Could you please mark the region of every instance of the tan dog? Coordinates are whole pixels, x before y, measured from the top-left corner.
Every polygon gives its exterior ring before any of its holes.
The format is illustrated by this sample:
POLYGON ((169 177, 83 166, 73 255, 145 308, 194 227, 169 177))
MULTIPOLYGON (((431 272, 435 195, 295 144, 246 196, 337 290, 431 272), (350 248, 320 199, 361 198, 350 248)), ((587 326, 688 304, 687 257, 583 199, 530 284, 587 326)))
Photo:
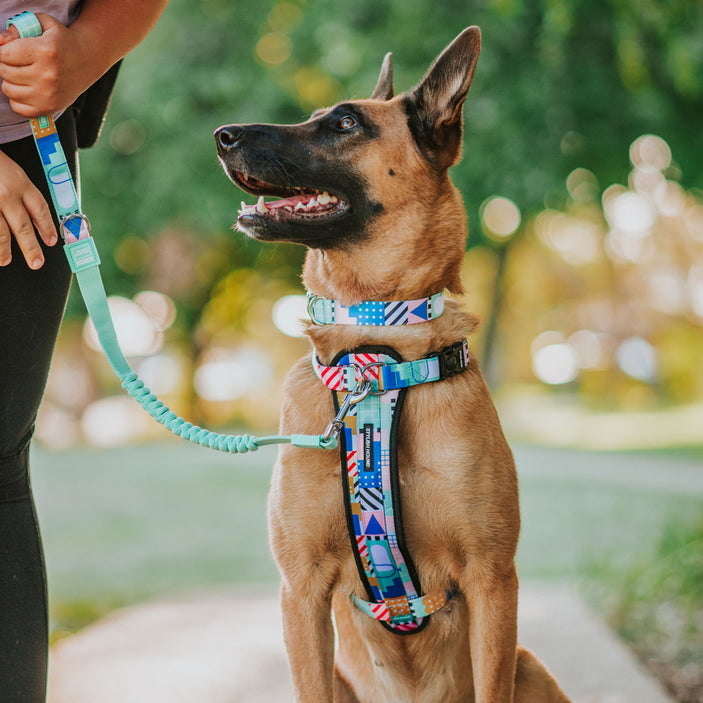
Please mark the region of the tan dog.
MULTIPOLYGON (((569 703, 542 663, 516 643, 517 581, 514 560, 519 530, 518 488, 513 459, 476 361, 471 359, 468 369, 445 380, 409 388, 398 433, 398 462, 406 543, 425 593, 451 588, 455 595, 417 634, 399 636, 358 610, 349 597, 365 597, 346 526, 339 452, 283 446, 275 467, 269 503, 271 546, 282 576, 281 599, 286 643, 297 701, 308 703, 510 703, 569 703), (339 635, 335 653, 332 609, 339 635)), ((373 97, 319 110, 299 125, 230 125, 215 132, 219 155, 226 172, 237 185, 254 195, 276 195, 283 200, 243 207, 237 226, 259 240, 299 242, 309 247, 302 277, 308 290, 349 306, 364 300, 394 301, 419 299, 444 289, 461 294, 460 272, 467 233, 463 204, 446 171, 461 157, 462 111, 479 53, 480 31, 470 26, 447 47, 414 90, 394 97, 390 56, 386 57, 373 97)), ((393 347, 405 361, 423 358, 472 333, 477 321, 449 301, 443 315, 423 324, 389 327, 309 326, 307 331, 320 361, 329 365, 337 353, 370 344, 393 347)), ((315 375, 309 355, 294 366, 285 383, 281 432, 320 434, 335 414, 331 394, 315 375)))

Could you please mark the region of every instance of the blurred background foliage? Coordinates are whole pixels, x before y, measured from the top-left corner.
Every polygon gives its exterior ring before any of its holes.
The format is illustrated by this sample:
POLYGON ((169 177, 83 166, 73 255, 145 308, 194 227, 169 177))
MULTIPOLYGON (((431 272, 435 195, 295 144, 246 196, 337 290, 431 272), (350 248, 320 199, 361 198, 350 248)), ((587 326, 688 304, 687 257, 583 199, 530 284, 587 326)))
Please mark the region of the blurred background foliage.
MULTIPOLYGON (((313 108, 371 93, 385 51, 393 51, 396 91, 412 88, 441 49, 468 24, 480 24, 484 45, 467 107, 464 159, 452 172, 466 203, 471 228, 465 267, 466 306, 485 320, 472 345, 494 387, 533 397, 552 390, 598 409, 652 410, 666 405, 699 403, 703 397, 703 365, 697 363, 703 343, 703 5, 694 2, 521 0, 450 1, 360 0, 343 8, 325 0, 173 0, 148 40, 125 60, 100 144, 82 155, 83 196, 101 252, 107 291, 121 299, 121 334, 143 337, 131 351, 133 362, 169 403, 196 421, 234 422, 269 427, 276 422, 278 384, 291 359, 308 348, 299 338, 282 336, 270 321, 274 305, 283 295, 303 293, 298 276, 305 251, 293 245, 261 245, 230 230, 243 195, 228 182, 217 162, 212 133, 220 124, 251 121, 294 122, 304 120, 313 108), (158 291, 162 297, 147 295, 157 313, 127 300, 144 291, 158 291), (214 378, 222 371, 233 379, 229 392, 214 378)), ((91 406, 116 390, 103 361, 80 341, 85 308, 73 294, 38 436, 61 446, 84 439, 98 443, 118 442, 146 430, 135 409, 116 398, 101 413, 91 406), (92 434, 86 410, 98 418, 113 416, 121 406, 123 432, 111 437, 92 434), (77 353, 84 357, 84 376, 67 360, 77 353), (68 384, 76 390, 67 404, 61 391, 68 384)))
MULTIPOLYGON (((473 346, 494 388, 558 389, 602 409, 642 409, 700 401, 703 396, 703 366, 696 363, 703 345, 703 135, 703 7, 699 3, 638 1, 488 0, 481 3, 361 0, 343 9, 325 0, 173 2, 148 40, 125 60, 101 142, 82 156, 84 202, 100 247, 107 290, 118 297, 134 336, 153 322, 148 342, 136 343, 131 355, 156 384, 179 409, 200 420, 270 425, 276 418, 276 389, 289 359, 307 348, 301 340, 279 334, 270 321, 272 308, 283 295, 303 293, 298 279, 304 249, 289 245, 262 246, 230 230, 242 195, 228 182, 216 160, 212 131, 222 123, 255 121, 298 122, 319 106, 371 93, 385 51, 394 51, 396 91, 410 89, 441 49, 468 23, 481 25, 484 46, 466 112, 465 154, 452 175, 466 202, 471 230, 465 267, 466 305, 485 319, 473 346), (246 379, 256 372, 265 391, 253 404, 251 382, 211 392, 191 379, 215 377, 215 368, 246 379), (151 289, 152 307, 169 309, 164 318, 126 300, 151 289), (147 361, 157 351, 162 362, 147 361)), ((113 387, 100 359, 79 341, 84 307, 73 295, 60 349, 83 354, 90 375, 79 383, 85 394, 68 409, 50 389, 48 411, 64 430, 113 387)), ((87 435, 84 428, 54 433, 64 439, 87 435)))
MULTIPOLYGON (((231 230, 242 197, 218 166, 212 134, 219 125, 237 122, 299 122, 318 106, 371 94, 385 52, 393 51, 396 91, 411 89, 443 47, 470 23, 482 27, 483 49, 465 113, 464 159, 451 173, 467 205, 470 233, 463 273, 466 307, 484 320, 471 345, 494 389, 509 438, 602 449, 701 444, 703 405, 703 4, 689 0, 359 0, 346 4, 317 0, 173 0, 148 40, 125 59, 101 142, 82 155, 83 199, 103 261, 102 269, 123 347, 147 385, 188 420, 208 425, 245 427, 269 433, 277 424, 280 380, 296 357, 309 351, 294 322, 300 308, 302 247, 258 244, 231 230)), ((701 563, 701 522, 691 519, 656 540, 642 525, 658 533, 667 516, 700 514, 700 449, 690 454, 691 471, 672 498, 662 486, 676 474, 680 452, 662 455, 651 472, 661 482, 642 500, 641 458, 630 475, 601 455, 585 457, 584 477, 601 469, 603 486, 622 480, 618 501, 602 490, 594 498, 573 477, 575 455, 520 460, 528 551, 531 529, 539 532, 525 562, 528 575, 575 577, 563 564, 539 570, 539 553, 597 557, 602 546, 633 535, 655 548, 641 565, 618 557, 616 573, 598 578, 608 582, 612 622, 648 656, 655 633, 693 632, 675 655, 700 673, 701 641, 701 563), (572 530, 590 545, 579 552, 566 525, 571 516, 582 521, 572 530), (530 466, 556 467, 554 475, 531 477, 530 466), (539 521, 553 515, 555 505, 564 508, 555 526, 539 521), (564 533, 564 543, 552 549, 548 539, 564 533), (595 530, 607 517, 608 537, 595 530)), ((141 543, 124 527, 142 511, 149 526, 139 534, 161 536, 166 514, 177 515, 184 496, 197 495, 193 505, 210 506, 197 491, 220 486, 189 450, 160 445, 94 454, 86 448, 44 457, 46 481, 85 489, 105 473, 98 491, 119 506, 94 509, 93 520, 105 522, 104 543, 125 531, 131 550, 141 543), (167 486, 178 494, 154 523, 149 496, 161 496, 167 486), (185 487, 158 472, 182 474, 185 487), (154 483, 142 488, 139 479, 148 473, 154 483), (124 492, 115 483, 124 470, 124 492)), ((89 332, 82 301, 73 291, 36 433, 50 449, 87 444, 110 447, 165 434, 122 392, 89 332)), ((231 575, 232 556, 247 551, 228 536, 262 534, 255 553, 265 561, 262 520, 267 477, 252 469, 254 489, 241 493, 237 510, 231 508, 235 479, 223 489, 217 520, 235 520, 249 502, 257 507, 225 530, 220 552, 211 535, 175 540, 190 550, 170 582, 174 540, 162 547, 167 557, 144 578, 173 589, 195 560, 199 579, 247 580, 247 570, 231 575), (201 543, 212 546, 204 565, 201 543)), ((78 544, 77 559, 86 560, 79 538, 49 528, 50 555, 78 544)), ((679 701, 698 701, 703 681, 696 673, 679 701)), ((67 601, 86 568, 68 563, 67 601)), ((51 483, 42 512, 50 523, 55 504, 58 489, 51 483)), ((150 566, 159 547, 146 539, 139 561, 150 566)), ((252 579, 273 578, 271 564, 254 562, 252 579)), ((264 472, 269 460, 239 460, 264 472)), ((193 512, 192 525, 208 523, 193 512)), ((637 551, 629 542, 619 554, 637 551)))

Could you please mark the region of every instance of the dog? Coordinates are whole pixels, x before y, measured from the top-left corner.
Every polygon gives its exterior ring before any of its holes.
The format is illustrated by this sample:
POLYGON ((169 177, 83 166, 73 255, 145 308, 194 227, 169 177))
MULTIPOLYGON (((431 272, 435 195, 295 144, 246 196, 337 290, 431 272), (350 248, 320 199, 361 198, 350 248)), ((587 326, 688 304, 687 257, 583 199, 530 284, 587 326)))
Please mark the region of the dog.
MULTIPOLYGON (((538 658, 517 644, 517 579, 514 561, 520 523, 515 465, 478 365, 474 358, 440 382, 424 383, 408 389, 396 435, 397 473, 402 503, 402 533, 417 584, 426 593, 446 593, 445 603, 410 634, 401 634, 374 620, 358 606, 367 596, 348 527, 339 451, 283 445, 275 464, 268 506, 271 549, 282 576, 281 603, 285 639, 296 700, 307 703, 568 703, 568 699, 538 658)), ((304 123, 290 125, 253 124, 221 126, 215 133, 219 160, 232 182, 259 199, 255 206, 242 204, 236 227, 259 241, 294 242, 307 247, 302 281, 312 294, 313 321, 305 329, 314 347, 315 364, 330 369, 343 351, 373 348, 391 349, 400 361, 424 360, 472 333, 478 321, 448 299, 441 314, 421 324, 377 326, 315 323, 315 302, 328 299, 344 310, 365 301, 417 301, 446 289, 457 296, 463 292, 460 274, 467 234, 467 220, 462 200, 447 172, 461 157, 464 106, 480 51, 480 30, 470 26, 443 50, 414 90, 394 95, 391 55, 386 55, 373 95, 315 111, 304 123)), ((281 433, 319 434, 336 413, 331 392, 318 378, 308 355, 292 368, 283 387, 281 433)), ((365 367, 353 390, 359 395, 369 369, 365 367)))

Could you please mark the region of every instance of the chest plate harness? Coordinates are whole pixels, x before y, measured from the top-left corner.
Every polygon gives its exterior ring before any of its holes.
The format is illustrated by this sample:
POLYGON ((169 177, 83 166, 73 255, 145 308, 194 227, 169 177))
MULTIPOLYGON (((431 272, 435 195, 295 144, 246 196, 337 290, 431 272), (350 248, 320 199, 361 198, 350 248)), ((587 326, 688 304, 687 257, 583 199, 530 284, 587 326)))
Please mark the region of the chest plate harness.
MULTIPOLYGON (((417 572, 405 544, 402 524, 397 455, 397 432, 407 389, 418 384, 441 381, 465 370, 469 363, 468 342, 463 339, 425 358, 404 362, 395 351, 387 347, 366 347, 338 354, 329 366, 322 365, 314 352, 311 359, 315 373, 332 392, 337 415, 326 434, 339 433, 344 500, 349 533, 356 564, 369 600, 352 596, 356 606, 397 634, 411 634, 421 631, 431 614, 442 608, 452 596, 451 591, 443 590, 423 595, 417 572)), ((367 326, 403 325, 425 322, 440 315, 444 309, 444 294, 439 293, 425 299, 393 302, 368 301, 349 307, 309 294, 307 310, 314 324, 351 324, 367 326)))

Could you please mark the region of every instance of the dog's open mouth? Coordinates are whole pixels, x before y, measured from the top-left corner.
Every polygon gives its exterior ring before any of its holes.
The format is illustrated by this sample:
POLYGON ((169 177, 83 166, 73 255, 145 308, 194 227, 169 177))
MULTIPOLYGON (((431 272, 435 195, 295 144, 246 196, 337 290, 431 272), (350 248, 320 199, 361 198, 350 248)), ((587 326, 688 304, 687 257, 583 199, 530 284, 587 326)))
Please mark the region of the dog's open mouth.
POLYGON ((323 190, 314 188, 288 187, 279 186, 268 183, 242 172, 234 171, 231 175, 239 187, 248 192, 259 196, 255 204, 242 203, 238 215, 238 222, 251 218, 269 218, 279 222, 320 223, 346 212, 350 206, 343 198, 323 190), (267 196, 282 197, 278 200, 266 201, 267 196))

